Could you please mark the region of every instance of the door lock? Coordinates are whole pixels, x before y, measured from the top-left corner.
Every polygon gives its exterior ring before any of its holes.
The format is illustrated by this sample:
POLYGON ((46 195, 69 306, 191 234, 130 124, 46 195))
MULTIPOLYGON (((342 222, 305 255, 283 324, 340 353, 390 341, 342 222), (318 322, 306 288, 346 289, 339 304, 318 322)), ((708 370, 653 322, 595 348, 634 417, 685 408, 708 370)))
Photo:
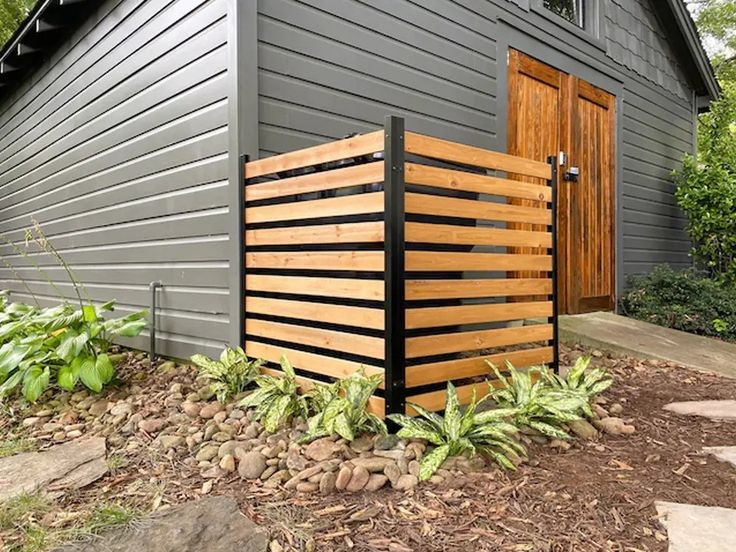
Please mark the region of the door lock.
POLYGON ((564 181, 573 182, 577 182, 579 177, 579 167, 575 166, 571 166, 568 171, 563 174, 564 181))

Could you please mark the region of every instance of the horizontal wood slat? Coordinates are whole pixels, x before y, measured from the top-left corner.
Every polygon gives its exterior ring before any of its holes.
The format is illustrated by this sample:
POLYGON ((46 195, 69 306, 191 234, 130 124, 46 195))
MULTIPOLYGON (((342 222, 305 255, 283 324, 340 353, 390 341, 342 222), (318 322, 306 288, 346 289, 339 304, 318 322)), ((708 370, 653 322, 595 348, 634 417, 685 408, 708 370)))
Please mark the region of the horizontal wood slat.
MULTIPOLYGON (((282 355, 286 355, 291 364, 296 368, 336 378, 346 378, 362 368, 364 369, 367 375, 384 375, 384 370, 378 367, 317 354, 251 341, 247 341, 245 350, 248 357, 264 359, 271 362, 278 363, 282 355)), ((380 388, 385 388, 382 381, 380 388)))
MULTIPOLYGON (((385 400, 381 397, 373 395, 368 401, 367 410, 368 411, 382 418, 385 416, 385 400)), ((297 375, 295 379, 301 390, 304 393, 308 392, 315 388, 320 382, 313 379, 298 375, 297 375)), ((283 372, 279 370, 267 368, 261 368, 261 372, 275 377, 283 377, 283 372)))
MULTIPOLYGON (((409 388, 443 382, 449 380, 458 380, 480 376, 490 375, 491 370, 486 360, 503 369, 507 360, 518 368, 550 363, 553 358, 553 347, 548 347, 535 348, 505 352, 475 357, 430 363, 406 367, 406 383, 409 388)), ((441 392, 444 398, 444 389, 441 392)))
POLYGON ((551 179, 551 166, 545 163, 479 148, 411 132, 405 132, 405 152, 427 157, 490 169, 503 171, 547 180, 551 179))
POLYGON ((479 200, 452 198, 427 194, 405 193, 405 209, 406 213, 453 217, 461 218, 548 225, 552 223, 551 209, 513 205, 479 200))
POLYGON ((438 188, 510 197, 547 202, 551 201, 552 189, 548 186, 483 175, 413 163, 405 163, 405 183, 410 184, 423 185, 438 188))
POLYGON ((538 302, 525 302, 437 307, 415 308, 408 308, 406 312, 406 329, 414 329, 480 323, 520 320, 530 318, 547 317, 552 316, 552 301, 540 301, 538 302))
POLYGON ((245 164, 245 177, 249 179, 265 175, 339 160, 347 158, 361 156, 382 151, 384 146, 383 130, 315 146, 309 148, 252 161, 245 164))
POLYGON ((406 339, 406 358, 413 358, 451 353, 470 351, 521 344, 552 339, 553 332, 551 324, 547 324, 474 331, 458 332, 427 336, 413 337, 406 339))
POLYGON ((379 221, 368 222, 303 226, 249 230, 245 234, 245 240, 246 246, 309 244, 361 243, 384 242, 384 221, 379 221))
POLYGON ((299 294, 313 296, 320 296, 342 298, 349 298, 380 301, 384 300, 385 286, 383 280, 374 280, 343 278, 262 275, 248 274, 245 278, 245 291, 252 291, 299 294))
POLYGON ((380 359, 384 359, 384 339, 337 331, 276 322, 252 319, 247 319, 245 326, 246 334, 253 336, 295 343, 380 359))
POLYGON ((383 182, 384 176, 384 163, 381 161, 360 165, 287 178, 274 181, 247 185, 245 189, 245 202, 253 201, 343 188, 367 184, 383 182))
POLYGON ((475 227, 441 224, 432 224, 413 222, 407 222, 405 226, 405 238, 408 243, 430 243, 483 246, 511 246, 549 248, 552 244, 552 238, 551 233, 520 230, 512 230, 500 228, 475 227))
POLYGON ((476 280, 462 279, 424 280, 406 280, 406 300, 415 300, 446 299, 465 298, 476 298, 506 296, 545 295, 552 293, 552 279, 537 279, 531 278, 529 279, 482 279, 476 280))
POLYGON ((246 269, 289 269, 338 271, 342 270, 355 271, 370 271, 381 272, 384 268, 384 251, 316 251, 312 252, 248 252, 245 256, 246 269))
POLYGON ((246 312, 250 313, 284 317, 352 326, 356 327, 380 330, 384 330, 384 309, 329 304, 325 303, 257 297, 247 297, 245 301, 246 312))
POLYGON ((508 254, 492 253, 441 252, 433 251, 406 251, 405 256, 405 267, 407 271, 499 271, 522 270, 552 271, 552 257, 547 255, 508 254))
POLYGON ((294 220, 376 213, 382 213, 384 209, 384 192, 373 192, 340 197, 300 201, 273 205, 245 208, 245 224, 287 221, 294 220))

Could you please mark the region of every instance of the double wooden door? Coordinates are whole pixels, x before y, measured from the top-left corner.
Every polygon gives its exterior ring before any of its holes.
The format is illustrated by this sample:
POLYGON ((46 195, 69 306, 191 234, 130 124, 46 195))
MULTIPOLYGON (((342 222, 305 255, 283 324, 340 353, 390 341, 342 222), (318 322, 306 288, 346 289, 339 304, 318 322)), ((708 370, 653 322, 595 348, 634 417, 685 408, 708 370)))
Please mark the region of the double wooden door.
POLYGON ((511 50, 509 55, 508 102, 508 153, 543 161, 550 155, 558 156, 563 151, 566 156, 565 165, 559 167, 558 196, 558 301, 560 314, 570 314, 600 310, 613 310, 615 302, 615 97, 583 80, 555 69, 519 52, 511 50), (564 174, 574 172, 573 167, 578 167, 578 176, 565 179, 564 174))

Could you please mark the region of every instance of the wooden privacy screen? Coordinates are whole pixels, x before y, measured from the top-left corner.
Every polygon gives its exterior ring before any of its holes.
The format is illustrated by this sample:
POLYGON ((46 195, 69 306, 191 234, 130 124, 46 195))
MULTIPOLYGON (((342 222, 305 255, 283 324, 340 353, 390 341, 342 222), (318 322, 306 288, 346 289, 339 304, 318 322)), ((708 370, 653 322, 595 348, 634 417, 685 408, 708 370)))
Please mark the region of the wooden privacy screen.
POLYGON ((490 372, 486 360, 501 366, 508 360, 520 367, 544 363, 556 365, 555 240, 554 185, 556 175, 554 158, 547 164, 404 131, 403 119, 389 116, 383 130, 244 164, 244 336, 247 355, 267 359, 270 373, 278 373, 278 359, 284 353, 299 372, 300 384, 307 389, 317 382, 346 376, 363 366, 368 374, 382 374, 384 382, 369 408, 379 414, 405 411, 407 400, 437 411, 443 409, 446 381, 456 382, 462 402, 468 402, 474 385, 485 380, 490 372), (510 180, 499 173, 530 176, 543 179, 545 186, 510 180), (509 198, 541 201, 544 209, 508 204, 509 198), (531 270, 540 277, 508 278, 507 274, 531 270), (509 223, 528 223, 530 230, 507 229, 509 223), (532 247, 537 254, 515 253, 532 247), (542 323, 523 325, 528 318, 542 323))

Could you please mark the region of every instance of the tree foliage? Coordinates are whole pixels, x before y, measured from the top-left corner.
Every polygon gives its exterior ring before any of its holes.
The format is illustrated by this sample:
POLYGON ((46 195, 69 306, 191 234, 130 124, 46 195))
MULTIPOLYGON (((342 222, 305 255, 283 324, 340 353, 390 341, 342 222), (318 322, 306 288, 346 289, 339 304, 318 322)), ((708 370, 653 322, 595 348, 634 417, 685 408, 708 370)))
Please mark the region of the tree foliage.
POLYGON ((4 45, 7 42, 35 4, 37 0, 3 0, 0 3, 0 45, 4 45))

